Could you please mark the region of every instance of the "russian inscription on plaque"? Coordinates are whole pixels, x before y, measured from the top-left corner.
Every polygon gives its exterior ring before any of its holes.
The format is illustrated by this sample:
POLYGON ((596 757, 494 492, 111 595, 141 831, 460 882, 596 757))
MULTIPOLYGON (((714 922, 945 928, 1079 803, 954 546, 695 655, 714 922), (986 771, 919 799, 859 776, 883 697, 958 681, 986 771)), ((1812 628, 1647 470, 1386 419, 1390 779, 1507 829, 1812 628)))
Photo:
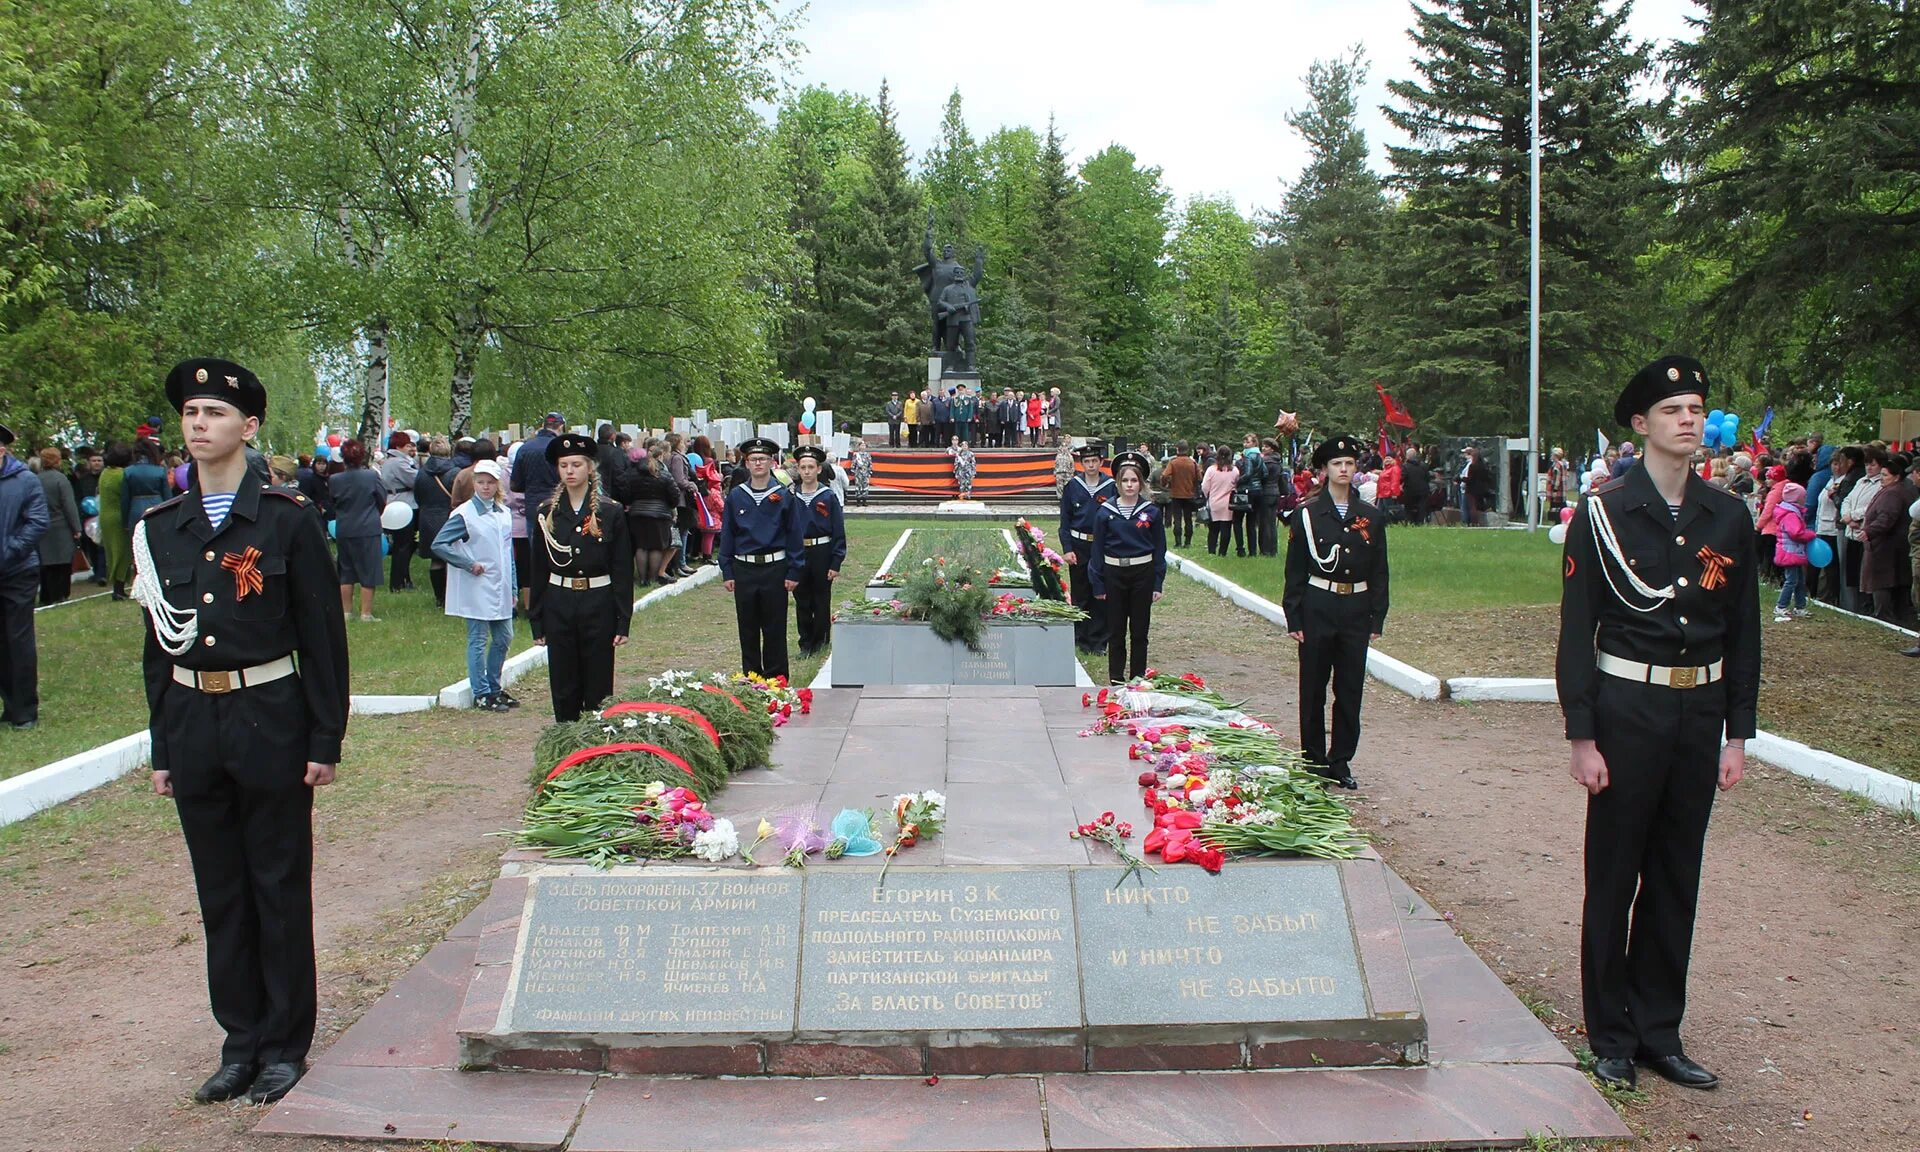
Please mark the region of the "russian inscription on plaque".
POLYGON ((801 1031, 910 1031, 1078 1028, 1080 1021, 1074 922, 1069 881, 1064 871, 891 871, 883 888, 875 883, 878 873, 836 869, 808 875, 799 1012, 801 1031))
POLYGON ((651 869, 640 875, 537 876, 531 880, 508 1012, 508 1030, 519 1032, 787 1033, 792 1029, 801 891, 799 876, 676 874, 651 869))
POLYGON ((1327 862, 1301 862, 1234 868, 1213 877, 1178 869, 1118 884, 1120 869, 1076 869, 1074 873, 1086 1017, 1089 1026, 1275 1022, 1366 1018, 1369 1010, 1337 867, 1327 862))

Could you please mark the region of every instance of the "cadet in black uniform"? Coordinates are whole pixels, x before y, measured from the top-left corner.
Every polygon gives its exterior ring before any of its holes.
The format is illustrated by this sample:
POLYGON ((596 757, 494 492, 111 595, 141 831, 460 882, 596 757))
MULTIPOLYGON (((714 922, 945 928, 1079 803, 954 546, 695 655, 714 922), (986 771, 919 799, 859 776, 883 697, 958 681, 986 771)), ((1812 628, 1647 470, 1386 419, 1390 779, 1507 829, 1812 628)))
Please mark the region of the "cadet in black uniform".
POLYGON ((1105 448, 1100 442, 1090 442, 1075 451, 1082 471, 1064 485, 1060 500, 1060 519, 1058 543, 1069 566, 1071 602, 1089 612, 1089 619, 1075 624, 1076 646, 1083 652, 1094 653, 1104 651, 1107 645, 1109 627, 1106 613, 1093 603, 1093 591, 1087 572, 1087 564, 1090 558, 1096 512, 1099 505, 1112 499, 1116 493, 1112 480, 1101 474, 1105 448))
POLYGON ((1116 683, 1143 676, 1148 665, 1147 649, 1152 605, 1161 598, 1166 570, 1166 541, 1161 509, 1142 495, 1152 462, 1139 451, 1124 451, 1115 458, 1114 472, 1118 495, 1097 507, 1087 569, 1091 591, 1108 617, 1109 682, 1116 683))
POLYGON ((1312 467, 1323 472, 1320 491, 1290 516, 1283 605, 1291 635, 1300 644, 1300 724, 1303 751, 1321 774, 1346 789, 1358 788, 1350 767, 1360 737, 1360 715, 1369 643, 1381 635, 1388 608, 1388 560, 1385 516, 1351 489, 1352 477, 1367 446, 1353 437, 1343 436, 1322 442, 1313 452, 1312 467), (1334 695, 1331 748, 1327 743, 1325 707, 1329 673, 1334 695))
POLYGON ((787 630, 787 594, 796 588, 803 575, 806 560, 802 540, 803 518, 793 493, 772 479, 772 466, 779 447, 771 440, 755 437, 742 444, 748 480, 726 492, 717 557, 727 590, 735 595, 743 671, 769 678, 788 675, 787 630))
POLYGON ((204 925, 212 1012, 226 1033, 219 1070, 194 1094, 202 1103, 246 1096, 257 1104, 279 1099, 302 1077, 317 1014, 312 898, 314 788, 333 782, 347 720, 349 695, 346 632, 333 562, 322 526, 300 493, 268 486, 249 473, 243 445, 256 433, 266 406, 265 389, 248 369, 221 359, 195 359, 178 365, 165 381, 169 399, 181 413, 182 440, 196 460, 190 490, 149 510, 133 529, 134 596, 147 611, 143 670, 149 709, 153 791, 175 799, 196 882, 204 925))
POLYGON ((1703 481, 1688 466, 1701 441, 1708 384, 1704 367, 1688 357, 1667 357, 1636 373, 1616 404, 1615 420, 1646 438, 1641 459, 1621 478, 1593 488, 1569 524, 1563 559, 1563 600, 1557 663, 1558 693, 1572 750, 1570 773, 1588 792, 1581 957, 1584 1011, 1598 1079, 1618 1085, 1634 1084, 1636 1060, 1677 1084, 1712 1089, 1718 1078, 1683 1055, 1679 1034, 1704 844, 1715 788, 1730 789, 1744 774, 1744 741, 1755 734, 1761 648, 1755 529, 1742 500, 1703 481))
POLYGON ((549 679, 556 722, 577 720, 584 709, 597 707, 613 690, 614 649, 628 642, 633 604, 632 555, 623 507, 601 495, 596 476, 596 443, 586 436, 568 433, 550 439, 544 455, 561 480, 543 507, 529 509, 529 621, 535 642, 547 646, 549 679))
POLYGON ((847 550, 843 509, 834 488, 820 484, 819 477, 827 456, 820 447, 803 446, 796 452, 795 471, 797 479, 794 491, 797 502, 805 560, 803 575, 793 594, 801 655, 810 655, 827 646, 831 637, 831 588, 843 565, 847 550))

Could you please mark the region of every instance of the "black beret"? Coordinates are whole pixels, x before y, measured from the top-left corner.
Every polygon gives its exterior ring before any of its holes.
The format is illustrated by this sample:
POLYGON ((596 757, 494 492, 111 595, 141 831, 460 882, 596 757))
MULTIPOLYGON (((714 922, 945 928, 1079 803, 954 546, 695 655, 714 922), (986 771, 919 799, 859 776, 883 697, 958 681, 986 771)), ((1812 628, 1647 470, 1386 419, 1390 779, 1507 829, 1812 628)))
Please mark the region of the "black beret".
POLYGON ((777 458, 781 454, 778 444, 769 438, 761 437, 753 437, 744 441, 740 446, 743 456, 758 454, 763 454, 777 458))
POLYGON ((10 445, 14 443, 16 438, 12 430, 3 424, 0 424, 0 445, 10 445))
POLYGON ((1704 399, 1708 395, 1710 386, 1704 365, 1692 358, 1683 356, 1666 356, 1651 362, 1634 375, 1616 401, 1614 413, 1616 422, 1623 427, 1631 428, 1633 416, 1643 414, 1663 400, 1676 395, 1699 395, 1704 399))
POLYGON ((165 388, 169 401, 178 412, 190 399, 214 399, 230 404, 246 415, 264 420, 267 399, 265 388, 253 373, 239 364, 217 358, 196 358, 181 362, 166 377, 165 388))
POLYGON ((1313 468, 1322 468, 1334 458, 1352 458, 1357 461, 1368 453, 1368 446, 1356 437, 1345 435, 1341 435, 1322 441, 1315 449, 1311 458, 1313 468))
POLYGON ((1134 450, 1128 450, 1118 453, 1113 462, 1113 470, 1116 478, 1121 468, 1131 466, 1137 468, 1143 482, 1151 471, 1151 462, 1145 454, 1134 450))
POLYGON ((810 445, 799 447, 794 454, 795 460, 804 459, 812 459, 823 465, 827 462, 827 453, 820 447, 810 445))
POLYGON ((1106 453, 1106 447, 1103 441, 1094 440, 1086 443, 1075 450, 1073 454, 1078 458, 1084 459, 1089 458, 1103 458, 1106 453))
POLYGON ((545 450, 545 456, 549 464, 557 466, 558 460, 570 456, 581 456, 591 459, 597 458, 597 444, 593 439, 576 433, 568 432, 554 437, 548 444, 545 450))

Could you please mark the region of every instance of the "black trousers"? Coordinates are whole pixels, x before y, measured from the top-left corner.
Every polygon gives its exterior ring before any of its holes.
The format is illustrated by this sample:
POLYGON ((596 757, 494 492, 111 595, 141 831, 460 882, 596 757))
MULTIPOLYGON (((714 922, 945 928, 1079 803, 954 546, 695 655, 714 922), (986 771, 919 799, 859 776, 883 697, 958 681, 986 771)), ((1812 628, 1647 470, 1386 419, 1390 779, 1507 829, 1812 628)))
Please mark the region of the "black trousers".
POLYGON ((1106 598, 1104 605, 1109 633, 1107 644, 1109 683, 1119 683, 1143 676, 1147 667, 1147 650, 1154 590, 1153 564, 1115 566, 1109 563, 1105 568, 1106 598))
POLYGON ((1585 893, 1581 947, 1583 1006, 1592 1049, 1598 1057, 1681 1054, 1679 1037, 1706 830, 1716 789, 1725 697, 1722 685, 1680 690, 1601 675, 1595 711, 1598 749, 1608 765, 1609 787, 1589 799, 1585 839, 1585 893))
POLYGON ((34 607, 41 583, 38 567, 28 566, 0 579, 0 641, 0 704, 0 721, 17 724, 38 720, 37 665, 34 607))
POLYGON ((807 565, 792 595, 800 650, 803 655, 826 647, 830 640, 832 611, 831 606, 832 585, 826 576, 832 549, 831 543, 807 547, 807 565))
POLYGON ((1085 561, 1092 548, 1092 542, 1069 537, 1068 543, 1080 561, 1069 566, 1069 578, 1072 603, 1088 612, 1089 619, 1074 623, 1076 647, 1088 650, 1103 650, 1108 644, 1108 619, 1099 602, 1094 599, 1085 561))
POLYGON ((306 1058, 315 1031, 317 1001, 311 882, 313 863, 312 819, 313 789, 304 785, 271 789, 247 788, 222 772, 206 790, 175 798, 195 877, 205 933, 209 991, 213 1016, 227 1034, 220 1063, 298 1063, 306 1058))
POLYGON ((1232 536, 1236 556, 1243 556, 1257 553, 1257 527, 1254 525, 1252 507, 1245 508, 1232 508, 1232 536))
POLYGON ((410 564, 416 550, 418 519, 417 515, 404 529, 388 532, 391 565, 389 581, 389 591, 396 591, 412 587, 410 564))
POLYGON ((1169 503, 1172 533, 1176 547, 1185 547, 1191 544, 1193 536, 1197 501, 1191 498, 1172 498, 1169 503))
POLYGON ((901 446, 901 423, 897 421, 889 421, 888 426, 889 447, 897 448, 901 446))
POLYGON ((1306 635, 1299 647, 1300 671, 1299 701, 1302 750, 1311 761, 1325 768, 1324 774, 1336 779, 1348 776, 1360 735, 1360 718, 1370 634, 1369 597, 1362 595, 1342 595, 1309 586, 1305 591, 1307 619, 1293 626, 1302 628, 1306 635), (1326 717, 1327 690, 1330 677, 1333 691, 1332 739, 1329 746, 1326 717))
POLYGON ((579 718, 584 710, 597 707, 613 690, 616 609, 612 586, 579 590, 550 586, 542 592, 541 623, 548 653, 549 679, 556 722, 570 722, 579 718))
MULTIPOLYGON (((1278 531, 1277 526, 1278 496, 1263 493, 1254 497, 1254 505, 1252 510, 1253 522, 1257 529, 1259 555, 1273 557, 1278 555, 1278 531)), ((1254 549, 1254 540, 1249 538, 1247 550, 1251 553, 1254 549)))
POLYGON ((61 603, 70 598, 72 583, 72 567, 70 562, 43 566, 40 570, 40 602, 47 605, 61 603))
POLYGON ((787 591, 784 586, 787 567, 784 561, 762 564, 750 564, 736 560, 734 566, 736 616, 740 639, 742 671, 769 678, 789 675, 787 640, 787 591))
POLYGON ((1215 519, 1207 521, 1207 550, 1209 554, 1226 555, 1231 533, 1232 523, 1226 520, 1215 519))

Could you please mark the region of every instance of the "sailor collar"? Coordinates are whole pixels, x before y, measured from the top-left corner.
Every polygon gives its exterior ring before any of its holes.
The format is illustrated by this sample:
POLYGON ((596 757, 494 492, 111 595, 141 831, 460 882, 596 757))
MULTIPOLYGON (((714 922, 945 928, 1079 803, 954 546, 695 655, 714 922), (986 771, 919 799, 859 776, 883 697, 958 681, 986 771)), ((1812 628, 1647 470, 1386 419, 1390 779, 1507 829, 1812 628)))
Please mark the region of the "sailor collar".
POLYGON ((1099 484, 1087 484, 1085 474, 1075 476, 1076 481, 1090 494, 1097 494, 1100 489, 1113 483, 1111 478, 1101 475, 1099 484))
POLYGON ((755 490, 750 481, 737 486, 740 490, 744 490, 756 505, 760 505, 783 490, 784 486, 776 481, 771 483, 764 489, 755 490))

